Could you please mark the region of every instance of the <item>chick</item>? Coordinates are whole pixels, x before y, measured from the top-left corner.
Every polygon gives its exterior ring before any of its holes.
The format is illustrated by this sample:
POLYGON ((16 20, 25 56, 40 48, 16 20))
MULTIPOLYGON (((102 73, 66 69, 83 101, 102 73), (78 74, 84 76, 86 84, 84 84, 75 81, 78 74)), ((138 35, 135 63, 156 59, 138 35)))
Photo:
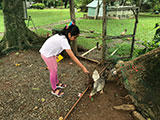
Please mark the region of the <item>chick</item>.
POLYGON ((103 89, 105 85, 105 79, 104 78, 100 78, 100 76, 97 70, 94 70, 93 74, 92 75, 93 81, 94 79, 93 89, 90 94, 90 98, 91 97, 96 94, 96 93, 101 91, 101 93, 103 93, 103 89))

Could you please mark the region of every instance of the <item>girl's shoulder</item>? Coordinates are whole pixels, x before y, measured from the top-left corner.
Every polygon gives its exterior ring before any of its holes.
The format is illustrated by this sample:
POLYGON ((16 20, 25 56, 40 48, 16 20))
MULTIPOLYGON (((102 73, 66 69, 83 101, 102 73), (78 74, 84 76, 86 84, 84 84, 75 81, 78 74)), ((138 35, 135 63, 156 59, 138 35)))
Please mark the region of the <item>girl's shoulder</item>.
POLYGON ((63 35, 55 34, 55 37, 63 40, 64 39, 68 39, 63 35))

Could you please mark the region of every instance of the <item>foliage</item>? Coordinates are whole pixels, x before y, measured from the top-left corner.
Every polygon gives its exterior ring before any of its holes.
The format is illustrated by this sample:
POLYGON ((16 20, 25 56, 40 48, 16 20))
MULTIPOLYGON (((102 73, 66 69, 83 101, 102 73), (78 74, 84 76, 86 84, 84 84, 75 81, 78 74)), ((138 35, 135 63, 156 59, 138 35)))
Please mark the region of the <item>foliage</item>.
POLYGON ((2 0, 0 0, 0 9, 2 9, 2 0))
POLYGON ((36 4, 32 4, 32 8, 39 9, 44 9, 45 7, 46 6, 42 3, 34 3, 36 4))
POLYGON ((129 55, 130 54, 131 44, 127 43, 123 42, 125 43, 119 44, 116 45, 116 46, 109 49, 108 52, 110 54, 118 48, 117 53, 116 51, 116 55, 122 56, 125 55, 129 55))
POLYGON ((86 12, 87 10, 87 9, 86 5, 93 1, 94 0, 79 0, 78 5, 79 3, 79 9, 80 7, 81 11, 86 12))
POLYGON ((160 44, 155 42, 154 40, 152 41, 145 41, 141 44, 145 46, 145 48, 139 53, 142 54, 143 54, 152 50, 158 47, 159 47, 160 44))
POLYGON ((156 11, 160 12, 160 3, 156 4, 153 8, 153 12, 157 12, 156 11))
POLYGON ((141 44, 145 46, 145 49, 140 53, 143 54, 154 49, 159 47, 160 45, 160 25, 157 23, 156 22, 154 29, 155 27, 156 31, 154 37, 152 41, 145 41, 141 44))
POLYGON ((145 12, 147 8, 148 9, 151 9, 152 12, 154 12, 158 10, 159 10, 160 1, 158 0, 144 0, 143 4, 145 12), (147 6, 147 7, 146 8, 146 6, 147 6))

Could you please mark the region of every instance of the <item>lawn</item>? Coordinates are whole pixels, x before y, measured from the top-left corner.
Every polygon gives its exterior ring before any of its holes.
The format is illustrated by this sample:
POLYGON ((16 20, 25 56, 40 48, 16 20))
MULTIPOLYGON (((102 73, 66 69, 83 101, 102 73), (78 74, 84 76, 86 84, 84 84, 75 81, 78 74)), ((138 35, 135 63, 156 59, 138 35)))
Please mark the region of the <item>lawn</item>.
MULTIPOLYGON (((68 19, 70 19, 70 16, 69 9, 46 9, 42 10, 28 9, 28 16, 32 16, 31 17, 35 25, 36 26, 40 26, 47 25, 52 23, 56 23, 56 22, 68 19)), ((0 32, 3 32, 4 31, 4 27, 3 20, 2 10, 0 10, 0 32)), ((76 13, 76 17, 82 17, 83 15, 83 13, 76 13)), ((29 26, 32 27, 33 27, 32 21, 31 20, 29 26)), ((26 24, 28 24, 28 22, 26 19, 26 24)))
MULTIPOLYGON (((42 26, 46 25, 60 21, 68 19, 70 19, 69 9, 48 9, 42 10, 28 9, 28 16, 31 16, 35 26, 42 26)), ((153 38, 155 31, 154 27, 155 23, 160 22, 160 18, 159 15, 155 16, 148 13, 144 14, 145 13, 141 13, 139 17, 139 21, 136 35, 136 39, 141 41, 148 40, 150 41, 153 38)), ((107 22, 107 34, 110 35, 121 35, 119 34, 125 30, 123 29, 127 29, 127 32, 128 34, 133 33, 134 24, 135 20, 133 19, 117 20, 113 20, 109 19, 107 22)), ((97 32, 102 33, 102 20, 81 20, 77 22, 77 23, 81 30, 93 30, 97 32)), ((2 32, 4 31, 3 18, 2 11, 0 11, 0 32, 2 32)), ((76 13, 76 17, 82 17, 83 15, 83 13, 76 13)), ((30 27, 33 27, 33 25, 30 21, 30 27)), ((28 21, 25 22, 28 23, 28 21)), ((60 26, 61 28, 63 27, 61 26, 60 26)))
POLYGON ((0 32, 3 32, 4 30, 4 26, 3 19, 2 10, 0 10, 0 32))
MULTIPOLYGON (((70 16, 69 9, 51 9, 39 10, 29 9, 28 12, 28 16, 31 16, 35 26, 42 26, 46 25, 60 21, 68 19, 70 19, 70 16)), ((86 39, 86 36, 81 35, 78 39, 78 44, 83 45, 84 47, 89 49, 95 46, 96 42, 100 42, 101 44, 101 35, 100 35, 102 32, 102 20, 92 20, 85 19, 81 20, 78 20, 77 23, 81 31, 81 33, 83 33, 82 31, 94 31, 94 34, 89 34, 89 36, 94 37, 96 38, 90 38, 86 39)), ((160 15, 152 15, 149 13, 140 13, 139 18, 139 22, 137 28, 136 35, 135 40, 136 38, 136 43, 140 43, 140 44, 145 41, 150 41, 152 40, 156 29, 154 29, 155 23, 156 23, 160 22, 160 15)), ((127 33, 125 34, 132 34, 133 32, 134 27, 135 19, 123 19, 119 20, 115 19, 108 19, 107 22, 107 35, 111 35, 116 36, 114 35, 119 35, 126 29, 127 29, 127 33)), ((0 32, 4 32, 2 11, 0 11, 0 27, 0 32)), ((42 35, 46 35, 47 31, 51 33, 51 31, 48 31, 41 28, 42 29, 38 29, 38 34, 42 35)), ((66 25, 64 24, 61 25, 53 26, 53 28, 60 29, 64 27, 66 25)), ((84 16, 83 15, 83 13, 79 12, 77 13, 76 14, 76 18, 84 16)), ((33 27, 33 25, 30 21, 30 27, 33 27)), ((125 45, 127 49, 129 47, 125 45)), ((27 20, 26 23, 28 22, 27 20)), ((112 41, 107 41, 110 42, 112 41)))

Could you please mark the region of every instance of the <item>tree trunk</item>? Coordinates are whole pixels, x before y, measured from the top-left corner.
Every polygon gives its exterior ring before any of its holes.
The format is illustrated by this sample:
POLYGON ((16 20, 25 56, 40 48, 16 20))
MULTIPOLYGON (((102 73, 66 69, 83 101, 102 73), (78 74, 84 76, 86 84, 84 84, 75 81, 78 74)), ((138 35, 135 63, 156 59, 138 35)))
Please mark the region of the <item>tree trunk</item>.
POLYGON ((143 55, 131 61, 125 62, 125 63, 120 65, 117 69, 117 71, 119 74, 117 76, 120 81, 124 84, 124 86, 128 91, 128 92, 133 100, 134 104, 136 105, 138 110, 142 113, 143 116, 147 118, 148 117, 152 119, 153 120, 160 120, 160 76, 160 48, 158 48, 154 50, 143 55))
POLYGON ((68 0, 63 1, 66 2, 64 4, 65 8, 67 8, 68 0))
MULTIPOLYGON (((69 0, 70 8, 70 16, 71 20, 75 23, 76 22, 75 19, 75 13, 74 0, 69 0)), ((76 56, 78 54, 77 47, 77 40, 73 40, 75 41, 72 41, 72 45, 71 46, 74 53, 76 56)))
POLYGON ((38 37, 35 33, 31 31, 27 28, 25 23, 24 16, 23 1, 21 0, 2 0, 3 7, 2 11, 3 11, 4 18, 4 22, 5 28, 4 35, 0 44, 0 48, 1 52, 3 51, 7 51, 11 49, 24 49, 32 46, 32 42, 33 43, 39 42, 38 41, 43 38, 38 37))

